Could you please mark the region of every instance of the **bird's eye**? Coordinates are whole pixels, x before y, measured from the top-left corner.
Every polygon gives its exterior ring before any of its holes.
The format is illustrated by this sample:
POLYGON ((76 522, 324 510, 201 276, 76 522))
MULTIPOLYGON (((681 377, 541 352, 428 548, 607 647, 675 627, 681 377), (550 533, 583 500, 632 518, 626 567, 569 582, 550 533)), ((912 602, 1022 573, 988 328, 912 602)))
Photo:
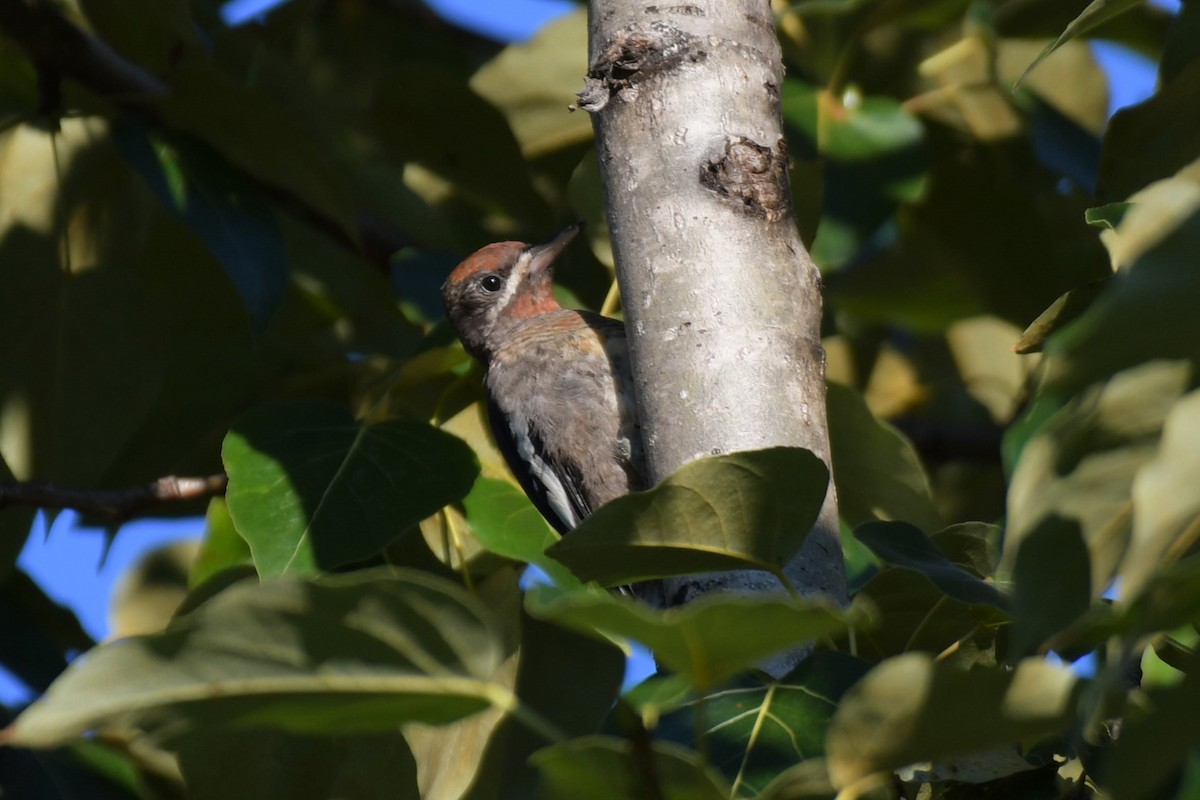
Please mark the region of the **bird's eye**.
POLYGON ((504 282, 498 275, 491 274, 483 277, 480 282, 480 287, 485 291, 489 293, 499 291, 502 287, 504 282))

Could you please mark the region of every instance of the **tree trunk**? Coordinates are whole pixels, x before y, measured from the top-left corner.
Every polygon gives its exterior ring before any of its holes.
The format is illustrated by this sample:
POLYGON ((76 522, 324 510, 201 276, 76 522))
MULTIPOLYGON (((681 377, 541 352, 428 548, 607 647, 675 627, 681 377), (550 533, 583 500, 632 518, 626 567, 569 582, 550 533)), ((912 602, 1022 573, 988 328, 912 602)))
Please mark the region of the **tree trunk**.
MULTIPOLYGON (((589 69, 579 105, 593 116, 609 224, 622 294, 650 477, 655 484, 687 462, 703 455, 782 445, 808 447, 828 464, 830 451, 825 411, 824 356, 820 341, 821 301, 819 274, 798 236, 788 185, 788 158, 779 105, 783 63, 768 0, 691 0, 681 3, 634 0, 591 0, 589 69)), ((802 592, 847 600, 833 484, 817 523, 788 572, 802 592)), ((669 581, 665 599, 672 606, 716 588, 765 589, 778 584, 765 573, 749 572, 669 581)))

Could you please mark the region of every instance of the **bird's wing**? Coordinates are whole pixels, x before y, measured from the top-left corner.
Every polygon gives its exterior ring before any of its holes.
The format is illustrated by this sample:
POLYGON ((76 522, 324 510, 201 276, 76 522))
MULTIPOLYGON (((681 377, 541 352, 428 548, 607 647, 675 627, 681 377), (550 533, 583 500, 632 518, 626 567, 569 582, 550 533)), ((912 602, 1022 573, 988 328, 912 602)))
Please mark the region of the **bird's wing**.
POLYGON ((593 511, 582 493, 582 475, 578 464, 553 460, 543 443, 528 427, 515 432, 505 414, 489 399, 488 406, 489 420, 497 445, 522 488, 538 510, 560 534, 566 534, 593 511))

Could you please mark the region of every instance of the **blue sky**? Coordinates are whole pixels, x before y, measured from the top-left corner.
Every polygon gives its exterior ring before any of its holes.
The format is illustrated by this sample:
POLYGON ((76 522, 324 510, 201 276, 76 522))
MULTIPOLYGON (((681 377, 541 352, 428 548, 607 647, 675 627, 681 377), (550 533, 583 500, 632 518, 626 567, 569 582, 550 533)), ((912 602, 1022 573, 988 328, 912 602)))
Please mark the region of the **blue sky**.
MULTIPOLYGON (((44 519, 40 514, 28 543, 18 562, 53 598, 75 610, 85 628, 96 640, 108 635, 108 604, 116 581, 144 552, 178 539, 199 536, 203 530, 203 518, 176 520, 144 519, 124 525, 106 556, 102 530, 77 526, 78 515, 64 511, 47 530, 44 519)), ((567 0, 425 0, 449 21, 504 42, 527 39, 543 24, 576 6, 567 0)), ((1155 66, 1146 59, 1118 45, 1102 42, 1094 44, 1095 54, 1112 77, 1110 110, 1142 100, 1154 90, 1155 66)), ((233 0, 225 7, 226 18, 234 23, 249 20, 278 0, 233 0)), ((28 691, 0 668, 0 703, 13 704, 28 698, 28 691)), ((1177 9, 1180 0, 1152 0, 1156 5, 1177 9)))

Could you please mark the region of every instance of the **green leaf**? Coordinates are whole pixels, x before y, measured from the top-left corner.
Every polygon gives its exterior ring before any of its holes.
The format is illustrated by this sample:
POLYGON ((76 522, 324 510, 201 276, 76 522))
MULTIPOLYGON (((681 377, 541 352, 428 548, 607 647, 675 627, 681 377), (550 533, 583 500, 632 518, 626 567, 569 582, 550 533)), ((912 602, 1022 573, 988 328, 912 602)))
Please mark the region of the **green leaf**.
POLYGON ((230 481, 226 497, 236 528, 249 544, 260 575, 270 576, 326 570, 373 556, 405 530, 444 506, 464 497, 479 471, 474 455, 463 442, 424 423, 394 420, 360 426, 345 409, 325 404, 306 402, 261 409, 240 420, 225 439, 223 457, 230 481))
POLYGON ((1056 40, 1046 47, 1017 80, 1016 85, 1020 84, 1038 65, 1059 48, 1073 39, 1083 35, 1114 18, 1142 4, 1142 0, 1093 0, 1083 12, 1073 20, 1056 40))
POLYGON ((760 794, 771 780, 793 764, 823 756, 827 728, 840 698, 870 668, 867 663, 841 653, 819 652, 805 659, 795 670, 779 681, 766 683, 748 676, 708 694, 665 716, 657 727, 656 737, 695 747, 695 735, 702 736, 709 763, 718 769, 733 785, 732 796, 760 794))
POLYGON ((1200 391, 1192 391, 1177 402, 1166 416, 1158 452, 1139 469, 1132 486, 1133 512, 1133 528, 1128 554, 1120 570, 1122 581, 1121 592, 1123 597, 1135 597, 1151 576, 1166 563, 1195 547, 1198 532, 1197 522, 1200 517, 1200 499, 1195 491, 1195 480, 1200 471, 1200 391))
POLYGON ((24 480, 33 477, 72 486, 87 486, 100 478, 111 465, 153 406, 161 383, 166 353, 150 297, 137 277, 114 267, 96 266, 68 276, 54 264, 5 260, 5 288, 0 298, 0 400, 0 406, 5 408, 4 431, 0 436, 0 451, 13 471, 24 480))
POLYGON ((179 750, 179 766, 186 784, 188 800, 261 800, 265 798, 287 798, 291 800, 330 800, 347 797, 356 800, 418 800, 417 769, 404 737, 399 731, 329 737, 297 734, 272 730, 222 730, 201 732, 185 738, 179 750))
POLYGON ((940 528, 940 515, 934 505, 928 478, 912 443, 894 428, 878 420, 871 412, 859 392, 836 383, 829 383, 827 394, 827 407, 834 480, 837 489, 839 515, 851 528, 875 519, 903 520, 923 529, 940 528))
POLYGON ((868 775, 911 764, 1047 736, 1065 730, 1074 718, 1076 701, 1080 688, 1077 676, 1069 669, 1054 666, 1041 659, 1028 659, 1018 663, 1014 669, 976 668, 968 671, 940 662, 925 654, 907 654, 887 660, 871 671, 846 694, 833 717, 826 746, 830 775, 835 786, 843 788, 868 775))
POLYGON ((1051 636, 1069 626, 1088 611, 1093 596, 1088 551, 1077 521, 1051 516, 1046 518, 1024 537, 1015 560, 1012 596, 1013 629, 1010 638, 1010 659, 1017 659, 1038 652, 1042 643, 1051 636))
POLYGON ((1104 230, 1116 230, 1131 206, 1129 202, 1115 202, 1088 209, 1085 214, 1085 221, 1092 226, 1104 230))
POLYGON ((1125 371, 1085 391, 1052 416, 1023 448, 1010 481, 1003 572, 1011 573, 1025 537, 1047 516, 1078 520, 1089 551, 1092 572, 1090 584, 1095 593, 1107 586, 1124 558, 1130 534, 1131 514, 1131 492, 1136 474, 1157 450, 1164 418, 1188 385, 1189 368, 1183 363, 1158 361, 1125 371))
POLYGON ((681 607, 661 610, 598 590, 565 592, 551 587, 537 587, 527 595, 526 606, 531 615, 593 636, 635 639, 650 648, 661 665, 686 677, 694 687, 702 689, 715 686, 780 651, 817 639, 841 634, 850 629, 868 626, 869 615, 861 606, 844 611, 819 600, 793 599, 777 596, 707 596, 681 607))
POLYGON ((274 728, 301 733, 339 733, 385 731, 405 722, 446 723, 485 708, 494 702, 496 687, 488 681, 501 663, 497 634, 490 616, 472 596, 450 583, 415 572, 377 570, 311 580, 279 579, 260 584, 242 582, 229 588, 158 634, 104 643, 77 662, 0 736, 6 743, 30 747, 54 747, 101 726, 133 724, 166 735, 181 735, 198 726, 231 725, 274 728))
POLYGON ((560 587, 581 586, 578 579, 557 561, 546 556, 545 550, 560 538, 550 527, 522 491, 507 481, 493 478, 480 477, 463 501, 467 518, 477 541, 488 551, 504 557, 535 565, 544 570, 560 587))
POLYGON ((190 588, 196 588, 218 573, 229 568, 252 563, 251 552, 247 543, 236 531, 225 497, 216 497, 209 502, 205 522, 205 533, 191 568, 188 582, 190 588))
POLYGON ((119 118, 114 125, 114 140, 129 163, 141 176, 163 205, 184 222, 201 238, 228 275, 253 319, 256 333, 262 334, 284 298, 289 284, 289 268, 283 238, 273 212, 226 164, 204 145, 184 137, 149 132, 131 120, 119 118))
POLYGON ((357 239, 357 228, 341 173, 332 161, 325 143, 314 140, 310 127, 302 124, 265 95, 230 77, 213 63, 193 55, 172 66, 171 74, 171 95, 159 104, 159 110, 169 124, 205 141, 233 164, 266 184, 269 189, 290 193, 328 218, 349 240, 357 239))
POLYGON ((1096 193, 1107 202, 1122 201, 1155 181, 1170 177, 1200 157, 1200 61, 1193 61, 1170 83, 1162 87, 1150 98, 1140 103, 1121 109, 1112 117, 1104 138, 1096 193))
POLYGON ((1009 598, 993 584, 983 581, 950 561, 938 547, 916 527, 902 522, 876 522, 863 525, 855 530, 855 536, 885 562, 916 572, 924 576, 946 595, 969 605, 986 605, 1007 613, 1009 598))
POLYGON ((990 606, 972 606, 951 598, 935 586, 924 575, 909 569, 888 567, 870 579, 856 595, 879 609, 879 623, 869 630, 856 633, 857 651, 860 656, 873 661, 911 651, 923 651, 965 664, 995 664, 995 626, 1003 618, 990 606))
MULTIPOLYGON (((520 663, 515 690, 522 704, 569 737, 593 734, 611 712, 625 671, 625 654, 609 642, 601 641, 521 615, 520 663)), ((467 800, 531 796, 538 781, 537 771, 529 764, 529 757, 547 743, 545 738, 511 716, 502 720, 487 739, 486 748, 478 759, 473 759, 460 747, 454 766, 445 762, 442 768, 469 772, 472 789, 466 796, 467 800)), ((446 747, 446 740, 434 738, 433 745, 440 754, 446 747)))
POLYGON ((1165 796, 1160 792, 1200 742, 1200 733, 1195 722, 1200 713, 1200 672, 1193 671, 1185 676, 1180 685, 1151 693, 1144 699, 1144 711, 1126 718, 1116 744, 1100 763, 1099 782, 1106 794, 1116 800, 1139 800, 1165 796))
POLYGON ((1013 351, 1018 354, 1027 354, 1041 352, 1046 341, 1051 335, 1079 317, 1091 307, 1093 303, 1111 283, 1111 278, 1105 278, 1068 291, 1057 299, 1025 329, 1020 338, 1013 347, 1013 351))
POLYGON ((546 748, 535 753, 531 760, 541 773, 544 781, 541 796, 545 800, 610 800, 614 798, 655 797, 664 800, 729 800, 729 789, 707 766, 699 754, 676 745, 654 742, 645 748, 636 747, 628 741, 609 737, 591 736, 546 748))
POLYGON ((581 87, 582 76, 587 72, 587 16, 584 8, 578 8, 545 25, 528 41, 511 44, 480 68, 471 78, 470 87, 505 114, 524 155, 528 158, 535 158, 565 147, 590 140, 592 133, 589 114, 568 111, 568 106, 577 101, 575 94, 581 87))
POLYGON ((530 224, 545 225, 549 220, 549 208, 533 187, 518 145, 502 114, 449 71, 428 65, 411 64, 397 68, 379 88, 372 111, 375 125, 406 160, 416 162, 449 182, 467 198, 483 209, 501 209, 530 224), (472 120, 470 125, 462 124, 465 119, 472 120))
POLYGON ((791 78, 784 81, 781 103, 790 143, 799 159, 824 161, 822 216, 812 248, 813 259, 824 269, 844 265, 901 203, 918 200, 926 186, 928 161, 923 124, 899 102, 889 97, 862 97, 851 91, 839 99, 816 87, 791 78))
POLYGON ((198 28, 189 13, 187 3, 182 0, 133 0, 82 0, 79 4, 87 19, 90 29, 123 55, 134 60, 158 74, 166 73, 172 60, 172 52, 183 47, 195 47, 198 43, 198 28))
POLYGON ((804 449, 779 447, 699 459, 686 465, 653 489, 620 497, 597 510, 546 553, 566 565, 583 581, 595 580, 607 585, 619 585, 666 576, 755 567, 776 573, 797 551, 817 517, 828 488, 828 470, 816 455, 804 449))

